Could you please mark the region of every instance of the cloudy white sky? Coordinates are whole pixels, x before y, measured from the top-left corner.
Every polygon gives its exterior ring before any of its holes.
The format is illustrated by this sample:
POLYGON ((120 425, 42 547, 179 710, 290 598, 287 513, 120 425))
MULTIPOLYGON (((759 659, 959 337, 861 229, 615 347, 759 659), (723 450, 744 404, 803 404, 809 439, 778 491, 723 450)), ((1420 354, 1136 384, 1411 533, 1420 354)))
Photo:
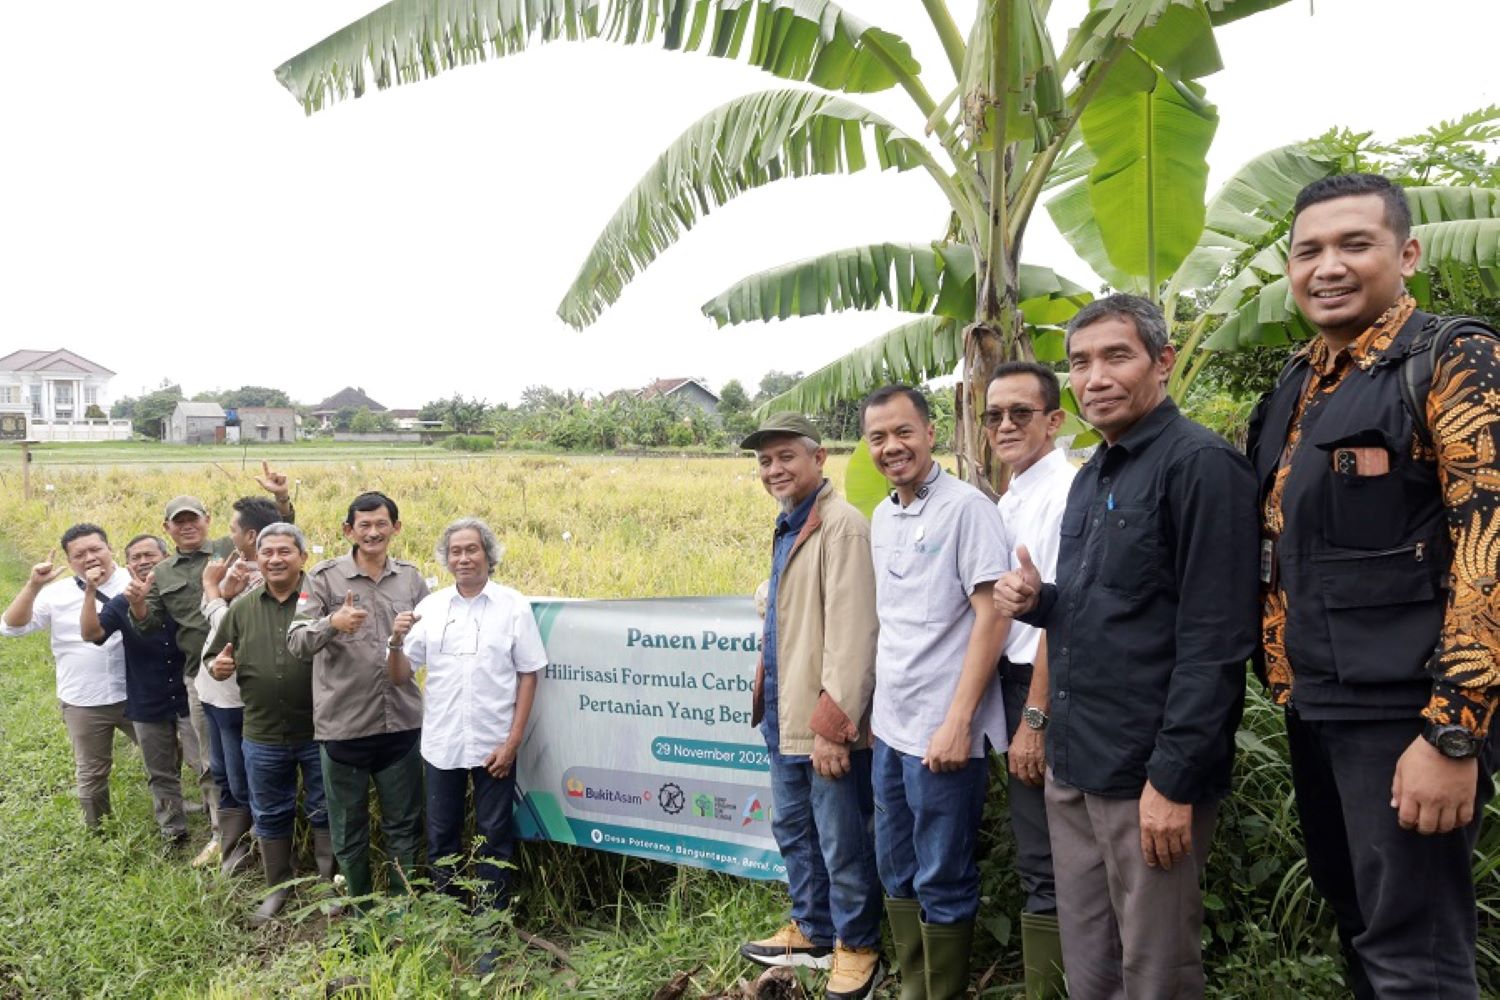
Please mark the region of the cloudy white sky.
MULTIPOLYGON (((373 7, 371 0, 86 3, 11 5, 0 114, 5 174, 0 206, 0 349, 68 347, 118 372, 113 395, 135 394, 170 377, 191 392, 250 383, 275 385, 310 403, 352 383, 392 408, 457 393, 503 402, 533 383, 599 392, 678 375, 755 383, 768 368, 811 370, 897 324, 897 314, 869 314, 717 329, 697 308, 740 276, 840 246, 883 240, 927 240, 940 235, 947 212, 921 172, 794 181, 753 192, 712 215, 646 272, 596 326, 578 334, 555 317, 555 307, 603 223, 660 150, 702 114, 739 93, 779 85, 773 77, 724 60, 597 44, 552 46, 338 105, 310 119, 272 77, 276 64, 373 7)), ((1226 70, 1204 81, 1221 114, 1210 192, 1241 162, 1267 148, 1345 124, 1394 137, 1500 99, 1493 67, 1500 8, 1493 0, 1315 0, 1298 0, 1219 32, 1226 70)), ((935 94, 952 86, 944 58, 915 0, 846 0, 847 9, 900 33, 912 44, 935 94)), ((1039 212, 1023 256, 1095 285, 1039 212)), ((920 130, 899 93, 867 101, 912 131, 920 130)), ((1052 27, 1059 44, 1086 0, 1056 0, 1052 27)), ((950 0, 957 20, 966 25, 973 0, 950 0)))

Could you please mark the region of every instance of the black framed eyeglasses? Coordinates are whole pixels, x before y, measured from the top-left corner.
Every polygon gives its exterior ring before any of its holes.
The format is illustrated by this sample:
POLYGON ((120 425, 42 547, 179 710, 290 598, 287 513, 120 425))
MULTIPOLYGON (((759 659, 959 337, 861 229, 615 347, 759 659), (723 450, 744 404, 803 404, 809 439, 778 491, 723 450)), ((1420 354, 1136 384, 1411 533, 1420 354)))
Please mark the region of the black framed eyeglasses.
POLYGON ((984 426, 988 429, 998 429, 1004 422, 1008 416, 1012 424, 1018 428, 1025 428, 1031 421, 1034 414, 1047 412, 1044 408, 1011 407, 1004 409, 988 409, 983 412, 982 419, 984 426))

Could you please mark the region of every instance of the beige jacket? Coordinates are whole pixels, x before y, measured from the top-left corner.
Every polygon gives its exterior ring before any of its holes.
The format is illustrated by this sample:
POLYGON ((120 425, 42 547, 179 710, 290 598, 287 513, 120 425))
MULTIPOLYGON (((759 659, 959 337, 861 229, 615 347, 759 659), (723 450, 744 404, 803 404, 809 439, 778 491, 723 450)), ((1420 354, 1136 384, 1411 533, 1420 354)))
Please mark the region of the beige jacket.
MULTIPOLYGON (((868 521, 825 482, 797 539, 779 581, 776 607, 778 631, 778 713, 781 754, 811 755, 814 734, 861 749, 870 743, 869 715, 874 684, 877 631, 874 578, 868 521)), ((758 725, 763 716, 764 666, 759 664, 753 692, 752 725, 758 725)))

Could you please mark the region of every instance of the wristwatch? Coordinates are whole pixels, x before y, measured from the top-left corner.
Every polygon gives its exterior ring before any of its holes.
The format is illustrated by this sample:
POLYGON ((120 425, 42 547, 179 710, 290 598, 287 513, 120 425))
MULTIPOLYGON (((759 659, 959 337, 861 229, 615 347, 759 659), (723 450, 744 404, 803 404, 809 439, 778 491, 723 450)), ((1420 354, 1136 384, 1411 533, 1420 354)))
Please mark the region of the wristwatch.
POLYGON ((1478 756, 1484 741, 1463 726, 1428 723, 1424 727, 1422 735, 1442 755, 1451 759, 1465 759, 1478 756))
POLYGON ((1036 706, 1027 706, 1023 709, 1022 716, 1023 720, 1028 727, 1034 730, 1044 730, 1048 724, 1049 718, 1044 710, 1036 706))

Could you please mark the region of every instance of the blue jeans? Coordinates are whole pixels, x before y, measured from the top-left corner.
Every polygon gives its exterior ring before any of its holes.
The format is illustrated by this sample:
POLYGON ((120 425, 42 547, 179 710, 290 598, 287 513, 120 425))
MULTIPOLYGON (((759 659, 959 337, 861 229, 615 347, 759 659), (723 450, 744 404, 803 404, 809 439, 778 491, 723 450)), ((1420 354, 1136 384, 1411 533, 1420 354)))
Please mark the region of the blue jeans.
POLYGON ((954 772, 935 773, 924 767, 919 756, 904 754, 876 740, 873 762, 877 864, 886 895, 920 902, 923 921, 932 924, 955 924, 974 920, 979 907, 979 877, 975 856, 988 779, 988 763, 986 757, 970 758, 965 766, 954 772))
POLYGON ((428 858, 432 862, 434 885, 441 891, 452 892, 453 866, 439 863, 442 858, 461 854, 467 794, 472 780, 475 811, 475 834, 485 840, 475 852, 479 860, 474 875, 487 886, 475 900, 475 909, 491 908, 504 909, 509 905, 510 869, 496 862, 509 863, 514 855, 514 834, 512 824, 516 778, 514 764, 505 778, 495 778, 482 767, 443 769, 425 762, 428 858))
POLYGON ((216 785, 220 792, 219 808, 247 808, 250 796, 242 747, 243 708, 222 708, 204 703, 202 707, 208 722, 212 774, 216 785))
POLYGON ((313 741, 283 745, 261 744, 247 738, 242 741, 255 832, 258 837, 269 839, 286 839, 292 836, 297 801, 297 778, 300 771, 304 797, 304 808, 309 824, 323 830, 328 824, 322 780, 319 744, 313 741))
POLYGON ((873 836, 874 801, 871 786, 871 751, 867 749, 850 753, 851 770, 838 780, 819 776, 808 761, 790 762, 774 749, 769 750, 773 800, 772 830, 786 866, 792 904, 791 917, 816 945, 831 946, 836 938, 849 947, 878 947, 880 942, 881 899, 873 836))

